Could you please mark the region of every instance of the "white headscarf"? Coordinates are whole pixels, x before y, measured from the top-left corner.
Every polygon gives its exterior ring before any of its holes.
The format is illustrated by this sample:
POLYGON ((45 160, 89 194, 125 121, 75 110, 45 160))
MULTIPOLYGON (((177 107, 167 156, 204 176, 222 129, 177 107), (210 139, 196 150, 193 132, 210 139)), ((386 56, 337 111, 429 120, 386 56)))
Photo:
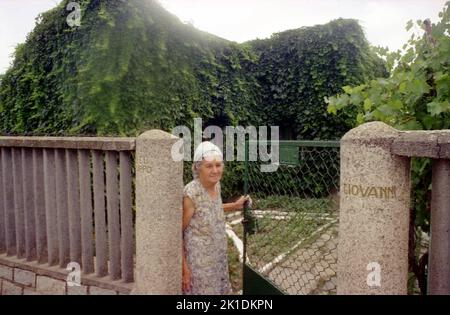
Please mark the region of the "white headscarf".
POLYGON ((215 156, 220 157, 218 158, 223 159, 223 155, 219 147, 212 143, 213 142, 206 141, 199 144, 194 153, 194 162, 202 161, 204 157, 205 158, 211 158, 215 156))

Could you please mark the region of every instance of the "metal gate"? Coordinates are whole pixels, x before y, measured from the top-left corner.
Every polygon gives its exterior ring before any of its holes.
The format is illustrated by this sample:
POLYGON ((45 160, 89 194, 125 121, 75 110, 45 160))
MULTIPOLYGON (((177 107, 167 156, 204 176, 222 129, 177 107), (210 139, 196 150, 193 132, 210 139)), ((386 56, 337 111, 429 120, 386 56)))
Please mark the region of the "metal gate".
POLYGON ((279 141, 279 164, 276 172, 262 172, 260 167, 263 162, 248 153, 252 143, 247 141, 245 148, 245 164, 244 193, 251 195, 253 202, 251 208, 245 206, 243 223, 244 228, 243 277, 243 294, 336 294, 337 243, 339 174, 339 141, 279 141))

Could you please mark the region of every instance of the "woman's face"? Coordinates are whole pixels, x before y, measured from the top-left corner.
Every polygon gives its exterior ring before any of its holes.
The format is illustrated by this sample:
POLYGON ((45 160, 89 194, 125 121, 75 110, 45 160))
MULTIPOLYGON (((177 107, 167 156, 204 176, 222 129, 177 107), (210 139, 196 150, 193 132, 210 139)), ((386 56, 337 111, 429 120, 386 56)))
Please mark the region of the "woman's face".
POLYGON ((223 173, 224 164, 222 159, 219 157, 214 157, 212 158, 205 158, 202 162, 198 170, 198 175, 201 181, 208 184, 215 184, 220 181, 223 173))

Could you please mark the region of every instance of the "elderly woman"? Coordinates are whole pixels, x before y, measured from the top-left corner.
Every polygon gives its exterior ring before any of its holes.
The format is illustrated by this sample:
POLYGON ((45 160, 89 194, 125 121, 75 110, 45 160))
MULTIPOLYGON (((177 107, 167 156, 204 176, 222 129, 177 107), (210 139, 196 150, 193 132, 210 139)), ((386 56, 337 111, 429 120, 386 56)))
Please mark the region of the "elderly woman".
POLYGON ((183 208, 183 248, 182 285, 184 294, 195 295, 222 295, 231 293, 229 278, 227 255, 227 238, 225 228, 225 220, 224 211, 230 211, 242 209, 248 197, 241 197, 234 203, 222 204, 220 182, 224 168, 223 155, 219 148, 211 142, 202 142, 195 151, 193 167, 194 179, 184 187, 183 208))

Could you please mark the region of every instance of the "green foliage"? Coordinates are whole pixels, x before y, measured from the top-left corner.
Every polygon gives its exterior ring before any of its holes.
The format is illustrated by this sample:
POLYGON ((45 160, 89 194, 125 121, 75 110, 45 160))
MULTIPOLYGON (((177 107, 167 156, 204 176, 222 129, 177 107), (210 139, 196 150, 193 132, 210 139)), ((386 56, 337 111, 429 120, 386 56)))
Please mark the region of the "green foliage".
MULTIPOLYGON (((445 129, 450 127, 450 77, 449 73, 450 57, 450 48, 449 25, 450 13, 449 2, 440 14, 441 20, 432 27, 432 32, 427 32, 421 37, 416 37, 414 33, 404 48, 404 54, 399 51, 390 53, 385 49, 378 48, 378 53, 385 57, 390 74, 389 78, 380 78, 372 80, 367 84, 354 87, 348 86, 342 87, 345 93, 327 98, 328 108, 329 113, 335 113, 343 108, 352 107, 356 108, 358 112, 358 124, 373 120, 383 121, 399 129, 407 130, 422 129, 445 129)), ((417 25, 425 28, 423 21, 417 21, 417 25)), ((409 21, 407 29, 411 29, 412 21, 409 21)))
MULTIPOLYGON (((439 15, 441 20, 437 23, 427 27, 427 23, 419 20, 415 23, 425 30, 424 35, 419 37, 412 33, 410 40, 404 46, 404 52, 390 52, 386 49, 378 48, 378 52, 385 57, 390 74, 389 78, 380 78, 372 80, 367 84, 354 87, 348 86, 343 87, 344 93, 327 98, 329 113, 335 113, 342 109, 351 107, 356 109, 358 113, 356 124, 374 120, 382 121, 402 130, 433 129, 450 129, 450 77, 449 73, 450 59, 450 39, 449 35, 450 21, 450 2, 447 2, 443 10, 439 15)), ((422 159, 413 159, 412 166, 413 201, 416 216, 416 224, 420 225, 426 232, 429 228, 429 198, 431 174, 430 161, 422 159)), ((407 26, 408 31, 414 23, 410 21, 407 26)))
MULTIPOLYGON (((447 2, 439 16, 441 21, 433 25, 428 21, 416 21, 416 25, 424 29, 424 34, 419 38, 412 34, 410 39, 403 47, 403 51, 390 52, 386 49, 378 48, 378 53, 385 57, 390 74, 388 78, 380 78, 372 80, 367 84, 354 87, 348 86, 343 87, 344 93, 327 98, 329 113, 336 113, 345 108, 354 108, 358 113, 355 125, 374 120, 382 121, 402 130, 417 130, 450 129, 450 77, 449 73, 450 59, 450 2, 447 2)), ((412 216, 415 226, 429 233, 431 186, 431 163, 430 159, 416 158, 412 160, 412 216)), ((406 29, 410 30, 415 23, 409 20, 406 29)), ((423 272, 412 266, 417 276, 423 272)), ((417 265, 417 261, 412 263, 417 265)))
POLYGON ((336 210, 336 205, 332 199, 326 198, 303 198, 292 196, 273 196, 273 195, 265 198, 256 200, 255 202, 260 210, 277 210, 298 212, 313 213, 321 213, 323 214, 330 213, 336 210))
POLYGON ((256 75, 260 82, 262 94, 262 101, 258 109, 263 114, 265 123, 281 126, 284 139, 339 139, 351 126, 354 116, 352 111, 341 113, 338 117, 327 114, 324 97, 328 95, 338 93, 343 85, 361 84, 375 77, 386 75, 386 70, 382 61, 370 48, 358 23, 354 20, 338 19, 327 24, 283 32, 273 35, 269 40, 258 40, 250 42, 258 54, 259 60, 256 75))
MULTIPOLYGON (((70 27, 65 20, 70 12, 65 9, 69 0, 65 0, 57 7, 41 15, 25 43, 17 46, 13 65, 0 79, 0 133, 14 135, 108 135, 135 136, 146 130, 156 128, 168 131, 178 125, 185 125, 192 129, 193 117, 201 117, 205 127, 213 124, 223 127, 229 125, 280 125, 283 139, 336 139, 350 128, 355 116, 351 110, 336 117, 327 114, 323 96, 338 92, 341 85, 361 83, 384 73, 384 65, 369 48, 357 21, 340 19, 327 24, 278 33, 268 39, 252 41, 242 44, 233 43, 201 31, 182 23, 153 0, 78 0, 82 10, 81 27, 70 27)), ((243 163, 227 163, 222 189, 226 198, 236 196, 242 191, 243 163)), ((185 179, 189 180, 191 174, 190 165, 186 162, 185 179)))
MULTIPOLYGON (((249 162, 249 192, 253 195, 263 198, 270 196, 276 196, 288 198, 324 198, 333 194, 338 187, 339 177, 338 171, 339 167, 339 157, 334 154, 330 154, 329 159, 323 160, 311 155, 302 157, 299 164, 295 166, 279 165, 277 172, 262 173, 260 170, 260 163, 254 162, 249 162)), ((318 156, 322 153, 314 153, 318 156)), ((340 151, 336 151, 337 155, 340 151)))
POLYGON ((134 1, 112 0, 84 0, 79 2, 82 8, 81 26, 72 28, 67 25, 66 18, 69 13, 65 8, 68 1, 63 1, 58 7, 41 15, 33 32, 29 34, 26 43, 17 47, 13 66, 5 73, 0 86, 0 128, 3 133, 14 134, 71 134, 134 135, 151 128, 169 130, 177 125, 192 124, 194 117, 202 117, 207 124, 210 119, 225 126, 240 123, 250 123, 250 109, 256 105, 256 91, 252 89, 258 83, 245 73, 254 63, 256 56, 246 48, 200 31, 182 23, 154 1, 140 0, 134 1))
POLYGON ((328 196, 337 185, 339 178, 337 170, 339 167, 339 161, 338 157, 326 161, 317 159, 313 157, 303 157, 298 166, 292 167, 293 166, 279 165, 277 172, 265 173, 261 173, 259 164, 255 163, 249 163, 251 185, 254 188, 252 193, 262 196, 268 196, 272 195, 283 196, 288 196, 297 195, 301 196, 319 198, 328 196))
POLYGON ((283 133, 304 138, 337 137, 346 130, 345 115, 337 120, 326 113, 323 96, 337 91, 338 85, 362 83, 381 71, 381 64, 370 51, 358 23, 351 20, 338 20, 326 25, 278 33, 269 39, 237 44, 197 30, 191 26, 182 23, 153 0, 79 0, 82 10, 81 27, 70 27, 67 22, 66 0, 57 7, 41 15, 26 42, 17 47, 13 65, 0 80, 0 129, 3 134, 94 135, 136 135, 147 129, 156 128, 170 130, 177 125, 192 125, 194 117, 202 117, 205 125, 254 125, 267 124, 282 125, 283 133))

